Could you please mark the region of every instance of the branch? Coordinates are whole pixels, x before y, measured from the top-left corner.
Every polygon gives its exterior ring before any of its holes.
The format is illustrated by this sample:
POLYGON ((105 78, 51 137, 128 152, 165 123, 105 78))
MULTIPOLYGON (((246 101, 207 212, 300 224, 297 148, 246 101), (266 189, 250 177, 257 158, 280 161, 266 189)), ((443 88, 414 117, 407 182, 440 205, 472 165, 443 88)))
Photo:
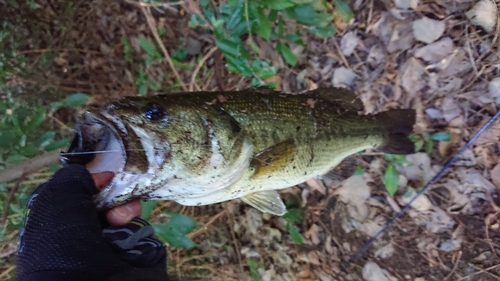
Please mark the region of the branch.
POLYGON ((54 151, 48 152, 30 159, 29 159, 14 166, 9 167, 0 171, 0 183, 7 182, 21 177, 21 176, 30 174, 53 163, 58 163, 59 159, 60 150, 56 150, 54 151))

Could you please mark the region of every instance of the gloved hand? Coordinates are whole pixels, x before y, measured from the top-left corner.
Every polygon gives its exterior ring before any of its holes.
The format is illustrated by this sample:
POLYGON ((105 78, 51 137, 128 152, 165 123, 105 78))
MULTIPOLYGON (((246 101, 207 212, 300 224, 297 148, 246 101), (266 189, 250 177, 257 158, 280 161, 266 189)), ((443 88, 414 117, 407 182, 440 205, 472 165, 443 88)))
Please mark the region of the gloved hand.
POLYGON ((65 280, 104 280, 109 281, 124 280, 168 280, 166 272, 166 248, 164 244, 153 237, 154 233, 152 227, 146 222, 140 219, 135 219, 123 226, 110 226, 104 218, 104 214, 98 214, 92 201, 92 196, 98 192, 91 174, 81 165, 70 165, 57 171, 51 179, 41 184, 32 195, 27 206, 27 214, 24 228, 20 235, 20 241, 17 257, 17 281, 65 280))

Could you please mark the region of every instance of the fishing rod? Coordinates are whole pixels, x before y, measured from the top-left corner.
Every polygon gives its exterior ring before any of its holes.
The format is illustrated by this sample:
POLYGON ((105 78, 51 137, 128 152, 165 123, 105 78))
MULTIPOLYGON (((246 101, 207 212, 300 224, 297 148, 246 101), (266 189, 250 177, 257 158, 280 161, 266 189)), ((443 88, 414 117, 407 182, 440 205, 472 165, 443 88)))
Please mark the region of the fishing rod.
POLYGON ((476 139, 489 128, 492 124, 500 115, 500 109, 494 116, 489 119, 487 123, 482 126, 462 148, 449 160, 443 166, 430 181, 428 181, 425 185, 400 211, 394 215, 378 233, 374 236, 359 250, 348 260, 347 265, 352 263, 359 259, 386 230, 399 218, 410 208, 412 203, 422 194, 426 192, 428 188, 440 178, 444 174, 445 170, 451 166, 465 150, 469 148, 476 139))

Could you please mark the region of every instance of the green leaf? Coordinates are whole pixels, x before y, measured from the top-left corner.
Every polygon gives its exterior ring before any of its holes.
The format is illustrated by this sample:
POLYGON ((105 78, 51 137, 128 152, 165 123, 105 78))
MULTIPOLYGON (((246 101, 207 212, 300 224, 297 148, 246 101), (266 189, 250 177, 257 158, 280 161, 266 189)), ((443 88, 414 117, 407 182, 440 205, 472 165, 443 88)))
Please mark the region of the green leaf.
POLYGON ((124 58, 127 62, 131 63, 133 62, 131 53, 132 51, 132 47, 127 38, 125 35, 122 35, 121 38, 121 43, 123 44, 124 48, 124 58))
POLYGON ((293 241, 297 244, 303 244, 303 240, 301 235, 295 227, 288 222, 287 221, 286 227, 293 241))
POLYGON ((147 85, 145 84, 141 84, 139 87, 138 91, 138 95, 141 96, 145 96, 147 93, 147 85))
POLYGON ((436 132, 431 135, 430 138, 435 141, 448 141, 450 140, 450 136, 448 132, 436 132))
POLYGON ((364 171, 362 167, 361 166, 357 166, 356 171, 355 169, 354 175, 360 175, 364 174, 364 171))
POLYGON ((172 59, 179 61, 183 61, 187 56, 187 52, 186 48, 181 48, 176 50, 175 50, 172 55, 172 59))
POLYGON ((148 40, 141 36, 139 36, 139 44, 140 46, 150 57, 159 59, 160 60, 163 58, 159 52, 157 51, 155 46, 151 44, 148 40))
POLYGON ((295 6, 296 4, 289 0, 261 0, 261 1, 264 5, 267 8, 275 10, 281 10, 295 6))
POLYGON ((22 155, 16 154, 12 155, 10 155, 6 160, 7 163, 12 164, 18 163, 28 158, 22 155))
POLYGON ((47 145, 53 141, 55 136, 56 136, 56 132, 52 131, 48 131, 40 137, 36 143, 36 146, 42 148, 47 145))
POLYGON ((217 46, 224 54, 229 55, 236 57, 238 57, 242 55, 241 50, 243 46, 241 42, 235 42, 225 39, 219 39, 221 40, 217 40, 216 44, 217 46))
POLYGON ((287 45, 284 44, 280 41, 278 41, 276 47, 278 53, 284 58, 287 63, 293 66, 297 63, 297 59, 296 57, 287 45))
POLYGON ((225 57, 229 69, 234 72, 238 72, 245 76, 252 76, 253 74, 252 70, 248 64, 248 62, 240 57, 237 58, 227 55, 225 57))
POLYGON ((310 30, 311 33, 320 38, 328 38, 333 37, 336 33, 337 30, 335 26, 331 25, 324 27, 317 27, 310 30))
POLYGON ((63 104, 66 106, 75 108, 76 107, 84 106, 87 102, 89 98, 89 95, 81 93, 75 93, 68 96, 63 100, 63 104))
POLYGON ((182 214, 174 213, 166 213, 170 216, 170 220, 164 224, 152 224, 152 226, 155 230, 155 233, 163 240, 169 243, 171 246, 179 248, 191 248, 197 245, 189 238, 184 236, 197 228, 196 223, 189 217, 182 214))
POLYGON ((19 142, 21 136, 17 135, 15 132, 11 131, 0 131, 0 148, 2 148, 6 149, 10 148, 19 142))
POLYGON ((345 23, 349 23, 353 17, 354 16, 352 11, 350 8, 344 1, 340 0, 335 0, 335 10, 336 10, 338 14, 345 23))
POLYGON ((399 175, 398 174, 395 168, 392 164, 389 164, 384 174, 384 178, 383 179, 385 187, 387 192, 392 196, 394 195, 398 188, 399 175))
POLYGON ((24 131, 27 133, 31 132, 31 131, 37 127, 45 120, 46 116, 46 112, 45 108, 36 108, 34 112, 30 118, 29 122, 28 122, 24 128, 24 131))
POLYGON ((283 219, 284 217, 288 222, 293 223, 302 223, 303 219, 303 210, 301 209, 289 209, 285 215, 283 215, 283 219))
POLYGON ((150 200, 152 201, 145 201, 141 202, 142 210, 141 218, 145 220, 146 220, 150 217, 153 210, 157 203, 157 201, 156 201, 150 200))
POLYGON ((262 9, 258 9, 258 23, 259 23, 256 27, 256 33, 261 37, 268 41, 270 39, 271 33, 271 23, 268 17, 267 17, 262 9))
POLYGON ((50 151, 61 148, 69 146, 69 139, 60 139, 62 140, 55 141, 51 143, 44 147, 45 151, 50 151))
POLYGON ((285 16, 289 18, 294 19, 300 23, 310 26, 320 27, 324 27, 331 23, 333 19, 333 15, 328 13, 319 13, 314 10, 311 6, 306 4, 302 4, 282 11, 285 16))
POLYGON ((428 140, 425 144, 425 152, 429 155, 431 155, 433 148, 433 142, 429 140, 429 142, 428 140))
POLYGON ((257 270, 258 269, 257 266, 256 262, 252 259, 248 257, 247 258, 247 263, 249 267, 251 277, 252 281, 259 281, 259 274, 257 270))
POLYGON ((287 34, 283 37, 287 40, 298 44, 302 44, 303 43, 302 38, 300 35, 291 33, 292 34, 287 34))

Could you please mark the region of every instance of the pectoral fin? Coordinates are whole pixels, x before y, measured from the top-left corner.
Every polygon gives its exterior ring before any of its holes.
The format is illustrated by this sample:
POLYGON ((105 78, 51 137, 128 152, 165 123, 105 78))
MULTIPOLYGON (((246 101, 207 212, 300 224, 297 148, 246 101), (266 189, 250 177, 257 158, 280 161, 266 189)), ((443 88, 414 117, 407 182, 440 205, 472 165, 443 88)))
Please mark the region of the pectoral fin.
POLYGON ((262 191, 249 194, 241 198, 244 202, 261 211, 269 213, 280 216, 284 215, 287 212, 286 207, 278 193, 274 190, 269 190, 267 191, 262 191))
POLYGON ((291 139, 278 143, 265 150, 260 152, 255 155, 250 164, 250 166, 254 168, 255 171, 253 177, 265 176, 270 175, 275 172, 284 169, 293 159, 295 155, 295 145, 294 140, 291 139))

